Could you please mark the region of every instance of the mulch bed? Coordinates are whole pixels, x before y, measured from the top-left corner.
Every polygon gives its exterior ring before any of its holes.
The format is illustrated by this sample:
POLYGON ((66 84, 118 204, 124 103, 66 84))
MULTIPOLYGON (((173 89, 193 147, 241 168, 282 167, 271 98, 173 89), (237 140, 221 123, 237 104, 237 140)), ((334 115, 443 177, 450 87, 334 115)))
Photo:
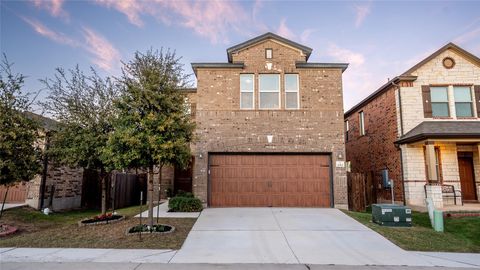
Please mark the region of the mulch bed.
POLYGON ((12 226, 4 224, 1 224, 0 227, 0 237, 4 237, 15 233, 18 230, 17 227, 12 226))
POLYGON ((100 218, 96 217, 94 218, 90 218, 84 219, 78 222, 79 227, 80 226, 84 226, 101 225, 112 224, 120 221, 126 218, 124 217, 126 216, 118 215, 112 215, 108 216, 100 218))
POLYGON ((454 218, 471 217, 480 217, 480 212, 445 212, 444 215, 444 217, 450 218, 454 218))

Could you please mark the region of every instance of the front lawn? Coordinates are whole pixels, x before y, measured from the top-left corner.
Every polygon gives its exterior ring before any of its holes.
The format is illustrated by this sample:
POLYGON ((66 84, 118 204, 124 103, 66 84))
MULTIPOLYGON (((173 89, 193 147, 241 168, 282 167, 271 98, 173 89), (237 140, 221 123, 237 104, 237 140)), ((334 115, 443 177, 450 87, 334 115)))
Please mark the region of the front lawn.
POLYGON ((476 253, 480 252, 480 217, 448 218, 444 218, 444 222, 445 233, 435 232, 430 225, 430 221, 427 213, 412 212, 413 226, 410 228, 386 227, 376 224, 371 221, 371 213, 345 211, 345 213, 382 235, 405 250, 424 251, 466 252, 472 252, 476 253))
MULTIPOLYGON (((125 231, 130 227, 139 224, 139 219, 133 217, 141 211, 138 206, 126 208, 117 210, 118 213, 126 216, 126 219, 117 223, 103 225, 79 227, 77 223, 81 219, 98 215, 99 211, 85 210, 80 210, 61 213, 55 213, 47 216, 30 208, 18 208, 5 211, 0 223, 4 223, 16 226, 20 230, 15 234, 0 239, 0 247, 40 247, 49 248, 53 247, 74 248, 140 248, 163 249, 179 249, 190 231, 196 219, 190 218, 160 218, 159 223, 172 225, 175 226, 175 230, 172 234, 157 235, 143 235, 141 240, 136 236, 126 236, 125 231)), ((144 205, 143 210, 147 210, 144 205)))

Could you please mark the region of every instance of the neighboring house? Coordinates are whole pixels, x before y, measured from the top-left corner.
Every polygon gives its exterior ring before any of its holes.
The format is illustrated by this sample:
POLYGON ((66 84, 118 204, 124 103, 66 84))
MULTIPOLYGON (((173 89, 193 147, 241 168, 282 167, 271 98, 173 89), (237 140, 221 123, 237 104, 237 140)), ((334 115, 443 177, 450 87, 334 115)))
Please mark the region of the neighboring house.
MULTIPOLYGON (((305 207, 329 207, 346 208, 348 204, 345 164, 345 152, 343 124, 342 74, 348 64, 330 63, 308 63, 312 49, 271 33, 267 33, 227 49, 228 63, 191 63, 197 79, 197 94, 190 94, 196 125, 196 140, 192 147, 194 156, 191 171, 191 186, 194 194, 210 207, 270 206, 305 207)), ((173 182, 173 188, 181 182, 176 178, 173 182)), ((185 180, 182 185, 189 186, 185 180)))
POLYGON ((475 202, 479 200, 480 190, 480 162, 479 158, 480 146, 480 59, 452 43, 449 43, 404 73, 392 79, 358 104, 345 113, 346 145, 346 153, 352 172, 372 174, 373 182, 368 188, 375 194, 378 202, 391 201, 390 190, 384 188, 381 178, 381 170, 388 169, 390 179, 394 180, 395 201, 403 202, 411 206, 424 206, 426 194, 431 197, 437 207, 456 203, 460 205, 460 198, 455 201, 442 195, 442 185, 452 185, 462 193, 464 202, 475 202))
MULTIPOLYGON (((10 188, 7 194, 7 202, 14 203, 25 203, 34 208, 39 209, 43 207, 48 207, 54 210, 62 210, 76 208, 81 206, 82 195, 83 169, 79 168, 59 167, 55 167, 49 161, 48 165, 44 163, 41 173, 37 175, 31 180, 26 182, 22 182, 10 188)), ((41 127, 40 132, 43 135, 53 129, 57 123, 53 120, 34 113, 27 113, 27 116, 39 122, 41 127)), ((0 198, 3 199, 7 188, 0 186, 0 198)), ((43 149, 45 145, 45 135, 42 140, 38 142, 39 146, 43 149)))

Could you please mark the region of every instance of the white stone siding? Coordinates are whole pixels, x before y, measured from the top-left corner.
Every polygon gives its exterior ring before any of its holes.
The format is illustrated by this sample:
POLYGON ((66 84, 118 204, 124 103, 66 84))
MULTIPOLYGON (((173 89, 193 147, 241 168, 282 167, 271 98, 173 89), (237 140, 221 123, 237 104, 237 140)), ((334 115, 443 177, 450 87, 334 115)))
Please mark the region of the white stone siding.
MULTIPOLYGON (((432 84, 469 84, 480 85, 480 67, 467 60, 452 50, 447 50, 436 57, 411 74, 418 77, 413 83, 413 87, 401 87, 401 93, 402 109, 404 129, 404 134, 424 121, 443 121, 452 119, 461 121, 466 120, 470 121, 479 119, 457 119, 455 115, 455 111, 453 93, 453 87, 449 87, 449 103, 451 119, 440 119, 424 118, 423 108, 422 91, 421 86, 432 84), (443 67, 442 60, 446 57, 452 57, 456 63, 454 69, 447 69, 443 67)), ((476 115, 475 102, 473 102, 474 115, 476 115)), ((473 89, 472 90, 472 100, 475 100, 473 89)))

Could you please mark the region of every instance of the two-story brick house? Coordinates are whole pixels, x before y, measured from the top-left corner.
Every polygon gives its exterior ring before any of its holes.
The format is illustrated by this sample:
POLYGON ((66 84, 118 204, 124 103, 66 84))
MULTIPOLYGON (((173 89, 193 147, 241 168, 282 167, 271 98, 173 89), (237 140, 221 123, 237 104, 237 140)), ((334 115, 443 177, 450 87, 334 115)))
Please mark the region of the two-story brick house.
POLYGON ((445 205, 460 203, 460 198, 456 202, 442 194, 442 185, 453 185, 457 191, 461 191, 463 200, 467 202, 477 202, 480 194, 480 163, 479 159, 480 145, 480 59, 452 43, 449 43, 404 73, 388 82, 358 104, 345 113, 346 143, 346 153, 352 172, 371 173, 374 179, 373 184, 367 188, 374 189, 378 202, 391 200, 390 192, 384 188, 379 176, 381 170, 388 169, 390 179, 394 180, 395 200, 403 202, 411 206, 425 206, 425 196, 431 197, 437 207, 441 208, 445 205))
POLYGON ((195 103, 196 140, 192 147, 194 155, 192 185, 193 194, 212 207, 253 206, 331 207, 347 208, 346 174, 344 165, 345 153, 343 126, 342 74, 348 64, 330 63, 308 63, 312 49, 271 33, 267 33, 227 49, 228 63, 191 63, 197 79, 196 95, 190 94, 195 103))

